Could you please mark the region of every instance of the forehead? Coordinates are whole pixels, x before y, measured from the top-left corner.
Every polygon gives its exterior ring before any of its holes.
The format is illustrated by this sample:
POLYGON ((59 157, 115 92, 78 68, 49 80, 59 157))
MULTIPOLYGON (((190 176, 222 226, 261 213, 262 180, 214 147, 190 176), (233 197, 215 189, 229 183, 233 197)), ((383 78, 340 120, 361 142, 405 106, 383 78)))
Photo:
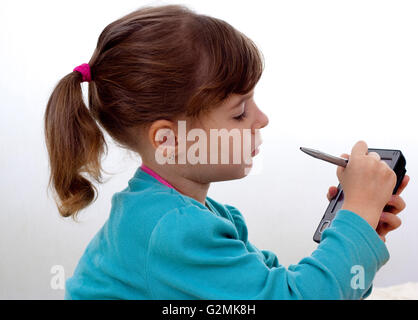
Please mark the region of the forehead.
POLYGON ((209 109, 202 113, 198 116, 197 123, 207 122, 209 119, 214 119, 222 117, 227 113, 229 114, 235 110, 242 105, 242 102, 250 98, 254 95, 254 89, 249 92, 245 94, 234 94, 236 93, 231 94, 220 104, 217 107, 209 109))
POLYGON ((254 89, 246 94, 242 95, 236 94, 231 95, 229 99, 227 100, 225 104, 228 109, 233 109, 241 105, 242 102, 250 98, 254 95, 254 89))

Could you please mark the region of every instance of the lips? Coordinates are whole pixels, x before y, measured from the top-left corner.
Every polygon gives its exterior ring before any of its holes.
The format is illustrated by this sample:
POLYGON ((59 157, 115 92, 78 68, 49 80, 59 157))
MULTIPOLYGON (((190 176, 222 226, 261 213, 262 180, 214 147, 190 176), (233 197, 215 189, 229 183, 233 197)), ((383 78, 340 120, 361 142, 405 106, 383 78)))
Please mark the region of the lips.
POLYGON ((258 154, 259 152, 259 148, 261 144, 260 144, 252 151, 251 155, 254 156, 258 154))
POLYGON ((259 153, 259 148, 263 142, 259 129, 256 129, 255 132, 254 139, 254 143, 255 147, 253 151, 252 152, 253 157, 259 153))

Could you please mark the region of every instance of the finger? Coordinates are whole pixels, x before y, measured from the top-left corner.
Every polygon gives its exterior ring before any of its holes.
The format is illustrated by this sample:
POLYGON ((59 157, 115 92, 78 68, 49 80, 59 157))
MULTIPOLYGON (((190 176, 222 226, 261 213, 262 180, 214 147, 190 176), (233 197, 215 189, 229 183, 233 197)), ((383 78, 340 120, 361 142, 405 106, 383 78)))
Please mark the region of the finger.
POLYGON ((384 237, 388 232, 385 227, 383 222, 379 221, 377 226, 376 228, 376 232, 377 232, 379 236, 384 237))
POLYGON ((327 199, 330 201, 335 197, 338 191, 338 188, 334 186, 331 186, 328 191, 327 195, 327 199))
POLYGON ((382 241, 385 242, 386 240, 386 236, 388 232, 389 231, 384 230, 384 226, 383 228, 384 223, 380 222, 379 222, 377 227, 376 230, 377 233, 382 241))
POLYGON ((351 154, 353 156, 366 155, 368 152, 368 147, 365 141, 361 140, 360 140, 353 146, 351 154))
POLYGON ((387 234, 386 233, 398 228, 402 224, 401 219, 397 216, 393 214, 385 212, 383 212, 378 223, 382 225, 380 226, 379 226, 383 232, 383 235, 387 234))
POLYGON ((401 213, 400 212, 405 209, 406 205, 406 204, 402 197, 398 195, 392 195, 391 199, 389 201, 384 208, 384 210, 383 211, 395 214, 401 213))
POLYGON ((376 230, 377 233, 383 242, 387 241, 386 240, 386 236, 389 232, 385 227, 386 224, 384 223, 379 222, 377 227, 376 230))
MULTIPOLYGON (((337 168, 336 173, 339 180, 340 181, 341 181, 341 177, 343 172, 345 168, 340 166, 337 166, 337 168)), ((349 159, 349 155, 345 153, 342 153, 340 157, 347 159, 349 159)))
POLYGON ((367 154, 371 157, 372 157, 376 158, 379 162, 381 159, 381 158, 379 154, 375 152, 370 152, 367 154))
POLYGON ((408 175, 405 175, 396 193, 396 195, 400 195, 407 185, 408 185, 410 178, 408 175))

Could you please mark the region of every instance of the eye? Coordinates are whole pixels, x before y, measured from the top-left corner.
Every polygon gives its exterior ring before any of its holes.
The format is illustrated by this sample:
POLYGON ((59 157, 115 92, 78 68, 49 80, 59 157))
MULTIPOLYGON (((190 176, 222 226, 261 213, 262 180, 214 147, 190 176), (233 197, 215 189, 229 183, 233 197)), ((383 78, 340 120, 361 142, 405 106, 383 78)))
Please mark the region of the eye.
POLYGON ((247 116, 246 107, 243 112, 243 113, 238 116, 234 117, 235 120, 239 121, 243 121, 246 117, 247 116))
POLYGON ((245 110, 242 114, 236 117, 234 117, 235 120, 240 121, 244 120, 246 117, 246 113, 245 110))

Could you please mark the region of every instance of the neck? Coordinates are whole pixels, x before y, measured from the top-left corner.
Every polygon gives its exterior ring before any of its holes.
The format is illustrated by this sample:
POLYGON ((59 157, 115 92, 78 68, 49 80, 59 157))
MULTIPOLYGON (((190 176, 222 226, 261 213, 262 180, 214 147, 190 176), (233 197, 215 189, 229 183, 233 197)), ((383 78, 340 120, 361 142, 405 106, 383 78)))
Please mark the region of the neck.
POLYGON ((164 180, 163 183, 175 189, 182 194, 190 197, 205 205, 206 198, 210 184, 211 183, 200 183, 190 179, 182 175, 180 171, 169 169, 165 166, 157 165, 156 164, 143 161, 142 165, 150 169, 160 176, 164 180))

